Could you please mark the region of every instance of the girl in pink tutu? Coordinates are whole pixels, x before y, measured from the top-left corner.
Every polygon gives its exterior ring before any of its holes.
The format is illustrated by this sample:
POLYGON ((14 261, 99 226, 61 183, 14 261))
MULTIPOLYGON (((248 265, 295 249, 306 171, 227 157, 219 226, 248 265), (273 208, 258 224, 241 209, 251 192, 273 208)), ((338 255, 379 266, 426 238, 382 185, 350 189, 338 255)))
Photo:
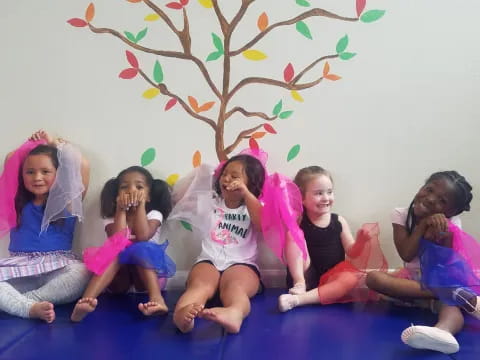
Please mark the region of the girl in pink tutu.
POLYGON ((0 236, 10 233, 9 257, 0 261, 0 310, 19 317, 40 319, 49 323, 55 320, 54 305, 68 303, 79 298, 89 279, 89 274, 82 263, 72 252, 72 243, 76 219, 82 217, 82 200, 88 186, 89 172, 88 163, 73 146, 60 139, 55 139, 42 130, 35 133, 18 149, 7 156, 3 173, 0 178, 0 236))
POLYGON ((367 269, 380 269, 384 271, 388 268, 378 243, 378 224, 366 224, 359 232, 356 240, 352 235, 349 225, 343 217, 331 212, 334 201, 334 194, 332 177, 329 172, 318 166, 311 166, 298 171, 294 181, 300 189, 302 194, 304 211, 300 221, 300 227, 303 231, 309 255, 305 258, 299 255, 298 247, 292 241, 287 240, 285 255, 288 267, 287 276, 287 284, 290 288, 289 293, 279 296, 279 310, 283 312, 290 310, 295 307, 311 304, 328 304, 336 302, 364 301, 376 299, 377 295, 363 287, 367 269))
POLYGON ((149 302, 138 304, 138 309, 146 316, 167 314, 168 309, 161 294, 159 280, 173 276, 175 272, 175 264, 166 253, 168 241, 160 243, 160 227, 171 211, 171 199, 169 185, 162 180, 154 179, 148 170, 138 166, 132 166, 120 172, 118 176, 108 181, 103 188, 101 196, 101 210, 105 225, 105 231, 109 237, 102 247, 85 249, 84 260, 87 268, 95 274, 89 284, 82 297, 77 303, 71 316, 71 320, 76 322, 80 321, 89 313, 96 309, 98 295, 108 287, 113 293, 126 293, 132 286, 137 290, 148 292, 149 302))
POLYGON ((470 209, 470 203, 472 199, 472 188, 465 178, 455 171, 444 171, 432 174, 418 192, 408 208, 395 208, 392 214, 393 231, 395 245, 400 256, 405 261, 405 267, 398 273, 391 275, 384 273, 373 272, 368 275, 367 282, 369 287, 388 296, 403 299, 427 299, 440 298, 442 302, 437 323, 433 327, 413 325, 403 331, 401 337, 403 342, 414 348, 429 349, 449 354, 459 351, 459 345, 454 335, 463 328, 464 320, 460 307, 478 319, 480 315, 480 299, 472 289, 476 287, 479 291, 480 281, 472 266, 478 266, 480 259, 479 243, 468 241, 459 228, 461 224, 459 214, 470 209), (463 239, 467 240, 462 245, 463 239), (458 271, 460 265, 462 271, 458 271))

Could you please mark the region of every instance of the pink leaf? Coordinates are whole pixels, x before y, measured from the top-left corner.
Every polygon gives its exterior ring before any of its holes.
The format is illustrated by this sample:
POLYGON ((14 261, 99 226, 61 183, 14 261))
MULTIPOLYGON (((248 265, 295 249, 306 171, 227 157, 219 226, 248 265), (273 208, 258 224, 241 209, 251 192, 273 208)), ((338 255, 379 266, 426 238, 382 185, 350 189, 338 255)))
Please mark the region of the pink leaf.
POLYGON ((168 111, 169 110, 177 103, 177 99, 176 98, 172 98, 166 103, 164 111, 168 111))
POLYGON ((249 139, 249 145, 250 149, 254 150, 258 150, 259 148, 258 142, 253 138, 253 137, 249 139))
POLYGON ((269 124, 264 124, 264 129, 268 132, 272 134, 276 134, 277 133, 275 129, 269 124))
POLYGON ((178 10, 183 8, 182 4, 180 3, 172 2, 165 5, 169 8, 178 10))
POLYGON ((293 79, 294 73, 294 69, 292 64, 290 63, 285 67, 284 72, 284 78, 285 82, 289 82, 293 79))
POLYGON ((138 73, 138 69, 134 68, 128 68, 121 71, 121 73, 119 75, 120 78, 125 79, 131 79, 135 77, 138 73))
POLYGON ((127 50, 126 51, 126 56, 127 60, 129 63, 133 68, 138 69, 139 66, 138 61, 134 54, 131 52, 127 50))
POLYGON ((188 5, 189 0, 180 0, 181 5, 184 6, 188 5))
POLYGON ((356 6, 357 16, 360 17, 366 5, 366 0, 356 0, 356 6))
POLYGON ((83 27, 87 26, 87 22, 85 20, 78 18, 73 18, 69 20, 66 22, 75 27, 83 27))

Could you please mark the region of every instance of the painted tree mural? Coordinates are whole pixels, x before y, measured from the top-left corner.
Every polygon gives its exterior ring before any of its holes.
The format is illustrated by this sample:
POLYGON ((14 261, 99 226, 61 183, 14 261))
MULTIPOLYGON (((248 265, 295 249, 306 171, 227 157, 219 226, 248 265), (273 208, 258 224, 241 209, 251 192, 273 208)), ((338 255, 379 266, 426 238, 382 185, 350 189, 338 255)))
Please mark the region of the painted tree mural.
MULTIPOLYGON (((258 34, 237 49, 232 46, 232 36, 252 4, 257 0, 241 0, 240 8, 230 20, 226 18, 218 0, 197 0, 199 4, 192 4, 190 0, 164 1, 159 5, 150 0, 126 0, 131 3, 142 3, 152 11, 145 17, 145 21, 163 21, 175 35, 181 46, 181 51, 149 48, 140 44, 148 34, 148 26, 136 34, 128 31, 120 32, 114 29, 97 27, 92 24, 95 14, 95 8, 93 2, 88 5, 84 18, 72 18, 67 22, 74 27, 85 27, 97 34, 109 34, 124 42, 131 49, 126 51, 127 68, 120 72, 119 77, 123 79, 143 78, 150 86, 143 94, 144 98, 151 99, 160 95, 166 97, 164 112, 179 105, 192 117, 207 124, 214 132, 216 153, 219 160, 225 160, 243 140, 248 140, 250 148, 258 148, 258 140, 268 134, 277 134, 273 125, 275 120, 289 118, 294 111, 284 108, 283 100, 278 100, 270 114, 263 111, 256 111, 240 106, 232 106, 232 100, 239 90, 248 88, 256 83, 288 90, 292 98, 299 102, 303 102, 301 91, 318 85, 324 81, 335 81, 341 79, 339 75, 332 73, 330 63, 334 60, 348 60, 354 57, 355 53, 347 51, 349 43, 348 35, 340 36, 334 52, 318 56, 307 66, 297 71, 292 63, 287 63, 283 69, 279 69, 280 78, 254 77, 244 77, 237 83, 232 83, 232 58, 239 56, 251 61, 260 61, 268 57, 261 49, 260 41, 280 27, 292 27, 302 36, 313 39, 307 20, 317 18, 327 18, 344 22, 358 22, 369 23, 380 19, 384 14, 384 10, 366 10, 366 0, 351 0, 353 17, 340 15, 320 8, 313 8, 308 0, 293 0, 304 12, 283 21, 270 23, 267 12, 259 13, 257 22, 258 34), (142 67, 132 49, 157 56, 193 62, 211 91, 212 101, 200 102, 193 94, 184 98, 171 91, 164 80, 164 72, 161 64, 157 59, 150 77, 142 67), (221 30, 220 34, 210 33, 214 50, 203 60, 192 53, 188 7, 199 5, 214 12, 221 30), (229 119, 237 112, 245 117, 259 118, 258 125, 240 131, 231 143, 225 144, 224 131, 229 119), (205 62, 223 61, 221 84, 215 84, 205 62), (312 81, 302 81, 305 75, 317 66, 323 66, 322 76, 312 81), (176 27, 171 17, 179 15, 184 19, 182 28, 176 27), (216 111, 215 116, 206 115, 216 111)), ((155 156, 152 148, 143 154, 142 163, 147 163, 155 156)), ((286 160, 294 158, 300 150, 300 145, 294 145, 289 152, 286 160)), ((193 165, 197 166, 201 161, 200 152, 196 151, 193 157, 193 165)))

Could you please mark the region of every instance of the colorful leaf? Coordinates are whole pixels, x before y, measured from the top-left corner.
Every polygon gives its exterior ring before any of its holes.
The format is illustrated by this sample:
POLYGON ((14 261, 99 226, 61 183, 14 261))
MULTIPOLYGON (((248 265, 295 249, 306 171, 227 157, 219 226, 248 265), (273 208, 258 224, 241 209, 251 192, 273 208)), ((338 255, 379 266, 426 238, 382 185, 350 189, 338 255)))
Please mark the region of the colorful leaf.
POLYGON ((139 66, 138 61, 135 55, 131 52, 127 50, 126 51, 126 56, 127 60, 132 67, 138 69, 139 66))
POLYGON ((163 82, 164 77, 163 72, 161 65, 158 60, 155 63, 154 67, 153 76, 154 80, 159 84, 163 82))
POLYGON ((148 88, 142 95, 143 97, 147 99, 152 99, 158 95, 160 94, 160 90, 157 88, 148 88))
POLYGON ((75 27, 83 27, 87 26, 88 23, 85 20, 77 18, 74 18, 70 19, 66 22, 75 27))
POLYGON ((294 69, 292 64, 290 63, 285 67, 284 72, 284 78, 285 82, 289 82, 293 79, 294 75, 294 69))
POLYGON ((225 54, 222 52, 213 52, 211 53, 210 53, 206 59, 206 61, 213 61, 218 59, 223 55, 225 54))
POLYGON ((213 6, 212 0, 198 0, 198 1, 203 7, 208 8, 212 8, 213 6))
POLYGON ((324 77, 329 73, 330 69, 329 63, 327 62, 325 62, 323 70, 323 75, 324 77))
POLYGON ((188 5, 189 0, 180 0, 181 5, 185 6, 188 5))
POLYGON ((87 8, 86 11, 85 16, 85 20, 89 23, 93 20, 95 13, 94 3, 90 3, 87 8))
POLYGON ((177 103, 177 99, 175 98, 171 98, 166 104, 164 110, 164 111, 168 111, 169 110, 177 103))
POLYGON ((141 164, 142 166, 146 166, 153 162, 155 158, 156 154, 156 152, 154 148, 150 148, 146 150, 145 150, 141 157, 141 164))
POLYGON ((268 27, 269 21, 268 16, 264 11, 259 17, 257 21, 257 25, 258 29, 262 32, 268 27))
POLYGON ((272 112, 274 114, 272 115, 279 116, 277 115, 281 112, 283 104, 282 105, 282 100, 280 100, 275 106, 272 112))
POLYGON ((199 107, 197 112, 204 112, 210 110, 215 104, 215 102, 211 101, 213 102, 209 102, 205 103, 199 107))
POLYGON ((251 137, 255 139, 259 139, 265 136, 266 132, 256 132, 252 134, 251 137))
POLYGON ((198 102, 195 97, 191 96, 188 96, 188 100, 190 105, 195 112, 198 112, 199 107, 198 102))
POLYGON ((287 157, 287 161, 290 161, 295 158, 298 154, 300 150, 300 145, 298 144, 292 147, 288 153, 287 157))
POLYGON ((121 73, 119 75, 120 78, 125 79, 131 79, 135 77, 138 73, 138 69, 134 68, 128 68, 121 71, 121 73))
POLYGON ((180 222, 183 228, 184 228, 189 231, 193 231, 192 229, 192 225, 189 223, 183 220, 180 220, 180 222))
POLYGON ((348 35, 346 35, 343 37, 337 42, 336 49, 337 54, 339 54, 345 51, 348 45, 349 39, 348 40, 348 35))
POLYGON ((250 60, 257 61, 263 60, 267 58, 267 55, 264 53, 258 50, 257 50, 249 49, 251 50, 246 50, 242 53, 245 58, 250 60))
POLYGON ((366 0, 356 0, 356 6, 357 16, 360 17, 366 5, 366 0))
POLYGON ((145 37, 147 32, 148 28, 146 28, 144 29, 138 33, 135 39, 135 43, 137 43, 145 37))
POLYGON ((296 101, 299 102, 304 102, 304 99, 303 98, 298 91, 294 90, 292 90, 291 93, 292 98, 296 101))
POLYGON ((331 74, 329 74, 323 77, 325 78, 332 81, 336 81, 341 79, 341 77, 337 75, 331 74))
POLYGON ((257 141, 252 137, 249 140, 249 145, 250 149, 255 150, 259 150, 259 146, 257 141))
POLYGON ((312 34, 311 36, 310 30, 308 26, 305 22, 301 21, 298 21, 296 24, 296 30, 301 34, 307 38, 310 39, 312 39, 312 34))
POLYGON ((366 12, 361 15, 360 20, 365 23, 370 23, 375 21, 381 18, 385 14, 385 10, 371 10, 366 12))
POLYGON ((277 134, 276 130, 269 124, 264 124, 264 129, 268 132, 272 134, 277 134))
POLYGON ((356 53, 344 52, 339 54, 339 58, 343 60, 348 60, 352 58, 356 55, 356 53))
POLYGON ((287 111, 282 112, 279 114, 279 118, 282 119, 286 119, 290 117, 293 113, 293 111, 289 110, 287 111))
POLYGON ((192 158, 192 164, 194 168, 200 166, 201 162, 201 154, 197 149, 194 154, 192 158))
POLYGON ((304 0, 296 0, 296 3, 301 6, 305 7, 309 7, 310 5, 310 3, 308 1, 304 0))
POLYGON ((169 8, 178 10, 183 8, 182 4, 174 2, 171 2, 165 5, 169 8))
POLYGON ((150 14, 147 14, 149 15, 145 16, 144 20, 147 21, 152 21, 150 22, 156 21, 160 19, 160 16, 158 14, 154 13, 150 14))
POLYGON ((136 43, 136 39, 134 35, 130 32, 126 31, 124 33, 128 40, 134 43, 136 43))
POLYGON ((214 33, 210 34, 212 35, 213 43, 215 47, 218 51, 219 52, 224 53, 224 50, 223 43, 220 37, 214 33))
POLYGON ((172 174, 168 176, 165 181, 171 186, 173 186, 178 180, 180 176, 178 175, 180 174, 172 174))
POLYGON ((128 2, 133 3, 138 3, 144 0, 127 0, 128 2))

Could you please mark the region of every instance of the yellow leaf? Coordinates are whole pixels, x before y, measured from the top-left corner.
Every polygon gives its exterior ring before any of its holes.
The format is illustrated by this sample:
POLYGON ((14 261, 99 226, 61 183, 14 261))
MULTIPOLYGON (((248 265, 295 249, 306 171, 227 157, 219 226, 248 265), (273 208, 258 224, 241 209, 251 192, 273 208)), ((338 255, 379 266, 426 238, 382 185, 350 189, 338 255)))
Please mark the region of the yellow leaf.
POLYGON ((213 4, 211 0, 198 0, 198 1, 203 7, 208 8, 212 8, 213 6, 213 4))
POLYGON ((194 154, 192 158, 192 164, 194 168, 200 166, 201 162, 201 154, 197 149, 194 154))
POLYGON ((160 94, 160 90, 157 88, 148 88, 142 95, 143 97, 147 99, 152 99, 158 95, 160 94))
POLYGON ((292 90, 291 93, 291 97, 296 101, 300 102, 304 102, 304 100, 302 96, 301 97, 300 93, 295 90, 292 90))
POLYGON ((245 58, 250 60, 257 61, 263 60, 267 58, 267 55, 264 53, 258 50, 254 50, 253 49, 249 50, 246 50, 242 53, 245 58))
POLYGON ((178 180, 180 176, 179 174, 172 174, 167 177, 166 182, 171 186, 173 186, 178 180))
POLYGON ((161 18, 160 17, 158 14, 153 13, 151 14, 150 14, 146 16, 145 16, 144 20, 147 21, 155 21, 161 18))

